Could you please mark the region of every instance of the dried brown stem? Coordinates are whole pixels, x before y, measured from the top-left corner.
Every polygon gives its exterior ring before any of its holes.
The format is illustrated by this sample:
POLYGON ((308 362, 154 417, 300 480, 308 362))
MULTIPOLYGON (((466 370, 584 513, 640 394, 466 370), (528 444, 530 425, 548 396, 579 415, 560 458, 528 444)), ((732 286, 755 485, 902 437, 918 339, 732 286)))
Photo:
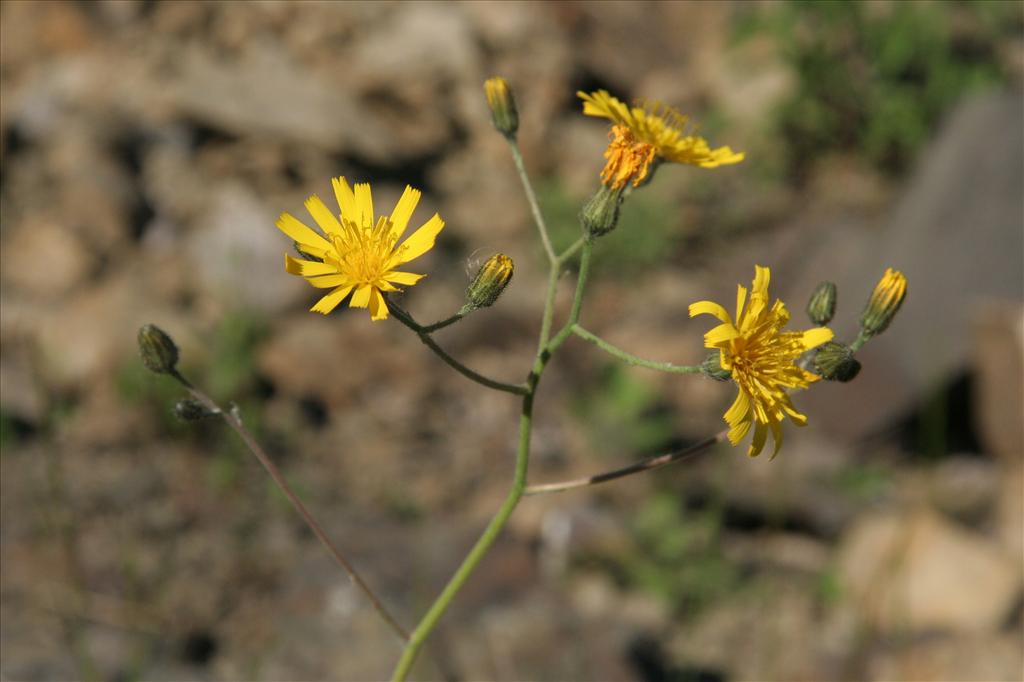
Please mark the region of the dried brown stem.
POLYGON ((236 412, 223 410, 207 395, 193 385, 179 373, 175 371, 171 374, 189 391, 192 396, 210 410, 220 416, 239 436, 265 469, 278 487, 288 499, 316 536, 329 552, 335 561, 348 575, 353 584, 367 597, 377 612, 404 643, 409 639, 408 633, 392 616, 355 569, 334 545, 320 525, 291 488, 280 471, 245 426, 236 412))
POLYGON ((695 455, 717 443, 725 440, 728 431, 724 430, 718 433, 682 450, 649 458, 625 467, 580 478, 559 482, 526 486, 524 495, 534 495, 559 492, 598 484, 631 475, 663 467, 695 455))

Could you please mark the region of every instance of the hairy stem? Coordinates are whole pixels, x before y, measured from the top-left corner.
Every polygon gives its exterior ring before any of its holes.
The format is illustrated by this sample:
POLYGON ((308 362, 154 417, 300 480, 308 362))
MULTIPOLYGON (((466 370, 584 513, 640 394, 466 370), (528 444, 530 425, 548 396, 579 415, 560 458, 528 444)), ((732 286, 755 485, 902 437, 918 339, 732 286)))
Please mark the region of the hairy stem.
POLYGON ((482 375, 467 367, 454 358, 436 343, 425 327, 416 322, 410 314, 392 302, 388 301, 389 309, 396 319, 416 333, 420 340, 445 362, 454 369, 464 376, 475 382, 492 389, 525 396, 529 390, 525 384, 511 384, 495 380, 482 375))
POLYGON ((355 569, 334 545, 315 518, 293 491, 280 471, 234 411, 225 411, 205 393, 191 384, 184 376, 175 371, 171 374, 188 390, 191 395, 208 409, 221 417, 234 430, 257 459, 336 562, 348 575, 353 584, 367 597, 380 616, 403 642, 408 641, 409 636, 405 629, 398 623, 355 569))
POLYGON ((678 374, 697 374, 701 372, 701 366, 679 365, 671 363, 646 360, 622 350, 583 328, 577 324, 573 326, 572 333, 592 343, 606 352, 627 364, 664 372, 678 374))
POLYGON ((550 263, 554 265, 558 259, 552 246, 546 225, 531 183, 528 176, 518 144, 514 139, 508 139, 513 159, 521 181, 546 254, 550 263))

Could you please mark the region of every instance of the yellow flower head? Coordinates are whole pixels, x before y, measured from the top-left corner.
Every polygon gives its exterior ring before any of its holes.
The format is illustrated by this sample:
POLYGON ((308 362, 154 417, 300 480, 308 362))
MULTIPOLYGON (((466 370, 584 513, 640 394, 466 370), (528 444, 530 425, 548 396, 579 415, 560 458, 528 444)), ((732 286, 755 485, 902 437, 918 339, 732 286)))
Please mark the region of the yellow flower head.
POLYGON ((899 271, 888 268, 876 286, 862 314, 861 323, 863 332, 869 336, 877 335, 887 328, 898 311, 906 295, 907 285, 906 277, 899 271))
POLYGON ((723 417, 730 427, 728 438, 734 446, 746 435, 752 424, 756 427, 747 455, 756 457, 763 449, 769 428, 774 438, 773 459, 784 442, 780 425, 787 415, 798 427, 806 424, 806 417, 795 410, 786 389, 805 388, 819 377, 798 367, 794 361, 804 352, 832 339, 834 333, 824 326, 802 332, 782 332, 790 317, 785 305, 779 300, 769 307, 768 289, 770 274, 769 268, 756 266, 748 305, 746 287, 738 286, 735 322, 721 305, 710 301, 700 301, 689 306, 689 315, 711 314, 723 322, 705 334, 705 347, 719 350, 721 367, 729 371, 739 390, 738 396, 723 417))
POLYGON ((369 308, 373 320, 387 319, 389 312, 382 292, 399 291, 397 285, 412 286, 425 275, 399 271, 397 267, 424 254, 434 246, 436 236, 444 227, 444 221, 436 214, 398 245, 422 193, 408 185, 390 216, 374 217, 370 184, 355 184, 354 192, 343 176, 332 180, 341 215, 334 215, 316 194, 306 199, 305 206, 321 230, 321 235, 285 211, 278 219, 276 226, 294 241, 298 250, 310 258, 302 260, 285 255, 286 271, 306 278, 314 287, 332 289, 310 309, 323 314, 329 313, 351 293, 350 307, 369 308))
POLYGON ((617 189, 632 181, 634 186, 639 186, 648 175, 656 160, 661 160, 710 168, 742 161, 745 154, 733 152, 728 146, 711 149, 706 139, 699 136, 685 134, 688 118, 677 111, 660 103, 629 107, 603 89, 589 94, 580 91, 576 94, 584 100, 583 115, 607 118, 614 124, 610 133, 610 143, 605 155, 607 163, 600 177, 605 184, 617 189))

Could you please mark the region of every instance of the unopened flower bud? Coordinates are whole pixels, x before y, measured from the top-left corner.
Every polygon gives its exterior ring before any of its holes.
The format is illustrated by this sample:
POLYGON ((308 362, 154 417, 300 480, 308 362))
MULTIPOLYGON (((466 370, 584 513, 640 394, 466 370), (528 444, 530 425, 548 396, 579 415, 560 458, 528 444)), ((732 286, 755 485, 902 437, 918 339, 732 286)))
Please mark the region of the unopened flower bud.
POLYGON ((876 286, 861 316, 861 329, 862 336, 869 338, 882 332, 888 327, 901 305, 906 295, 907 280, 901 272, 888 268, 876 286))
POLYGON ((820 283, 812 294, 807 307, 807 313, 812 322, 819 326, 825 326, 833 319, 836 307, 837 289, 834 283, 825 281, 820 283))
POLYGON ((847 382, 856 377, 861 368, 861 363, 855 359, 852 349, 844 344, 830 341, 822 345, 814 355, 813 364, 822 378, 832 381, 847 382))
POLYGON ((179 420, 187 422, 192 421, 196 421, 215 416, 217 413, 198 401, 193 399, 184 399, 175 404, 174 409, 174 414, 179 420))
POLYGON ((517 109, 513 92, 505 79, 498 77, 494 77, 485 81, 484 87, 488 104, 491 111, 493 124, 497 130, 511 140, 515 137, 519 125, 517 109))
POLYGON ((591 238, 595 238, 611 232, 617 225, 620 213, 620 209, 624 196, 622 188, 611 188, 603 184, 584 206, 580 214, 580 219, 585 233, 591 238))
POLYGON ((147 324, 139 329, 137 339, 142 361, 146 368, 156 373, 172 373, 175 369, 179 356, 179 351, 172 339, 164 331, 152 324, 147 324))
POLYGON ((495 254, 484 263, 468 287, 466 293, 467 302, 463 310, 467 312, 493 305, 512 279, 514 267, 512 259, 504 254, 495 254))
POLYGON ((721 353, 717 350, 708 354, 701 366, 701 372, 706 376, 717 381, 728 381, 731 377, 731 372, 723 368, 720 363, 721 357, 721 353))

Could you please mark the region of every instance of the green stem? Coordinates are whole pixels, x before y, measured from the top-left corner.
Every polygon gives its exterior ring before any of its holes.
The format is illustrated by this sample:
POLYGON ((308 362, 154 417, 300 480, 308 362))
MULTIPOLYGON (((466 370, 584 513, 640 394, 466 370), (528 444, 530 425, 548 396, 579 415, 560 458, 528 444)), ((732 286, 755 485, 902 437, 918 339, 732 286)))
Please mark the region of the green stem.
MULTIPOLYGON (((556 339, 548 340, 554 308, 555 292, 562 263, 557 257, 552 264, 545 301, 541 333, 534 365, 526 384, 521 413, 514 479, 507 497, 476 543, 413 632, 393 673, 392 679, 397 682, 407 678, 421 648, 451 603, 497 539, 522 497, 526 488, 534 398, 540 378, 554 351, 556 339)), ((580 313, 584 289, 589 271, 591 243, 582 243, 582 255, 570 320, 559 334, 567 338, 580 313)))
POLYGON ((554 265, 558 259, 552 246, 544 219, 527 173, 517 141, 513 138, 508 140, 515 165, 524 188, 525 193, 546 254, 550 263, 554 265))
POLYGON ((858 336, 854 342, 850 344, 850 348, 853 353, 856 353, 871 337, 865 334, 863 330, 859 332, 858 336))
POLYGON ((671 363, 646 360, 625 351, 611 344, 576 324, 572 327, 572 333, 592 343, 606 352, 628 364, 664 372, 678 374, 697 374, 701 372, 701 366, 678 365, 671 363))
POLYGON ((592 251, 592 245, 591 241, 585 241, 582 248, 576 289, 572 306, 568 320, 559 332, 547 344, 543 352, 547 354, 552 354, 571 336, 581 313, 583 296, 589 275, 592 251))
POLYGON ((422 327, 421 331, 429 334, 444 328, 461 320, 467 315, 469 311, 465 312, 461 311, 445 319, 422 327))
POLYGON ((406 680, 421 648, 451 603, 498 537, 521 499, 525 488, 528 467, 533 401, 532 390, 524 397, 519 430, 519 441, 517 450, 514 481, 505 500, 481 536, 413 632, 394 671, 392 679, 396 681, 406 680))
POLYGON ((411 315, 393 303, 389 301, 387 306, 394 317, 417 334, 421 341, 450 366, 464 376, 475 382, 492 389, 525 396, 528 392, 528 387, 524 384, 510 384, 494 380, 478 373, 464 365, 450 355, 434 341, 427 329, 414 320, 411 315))

